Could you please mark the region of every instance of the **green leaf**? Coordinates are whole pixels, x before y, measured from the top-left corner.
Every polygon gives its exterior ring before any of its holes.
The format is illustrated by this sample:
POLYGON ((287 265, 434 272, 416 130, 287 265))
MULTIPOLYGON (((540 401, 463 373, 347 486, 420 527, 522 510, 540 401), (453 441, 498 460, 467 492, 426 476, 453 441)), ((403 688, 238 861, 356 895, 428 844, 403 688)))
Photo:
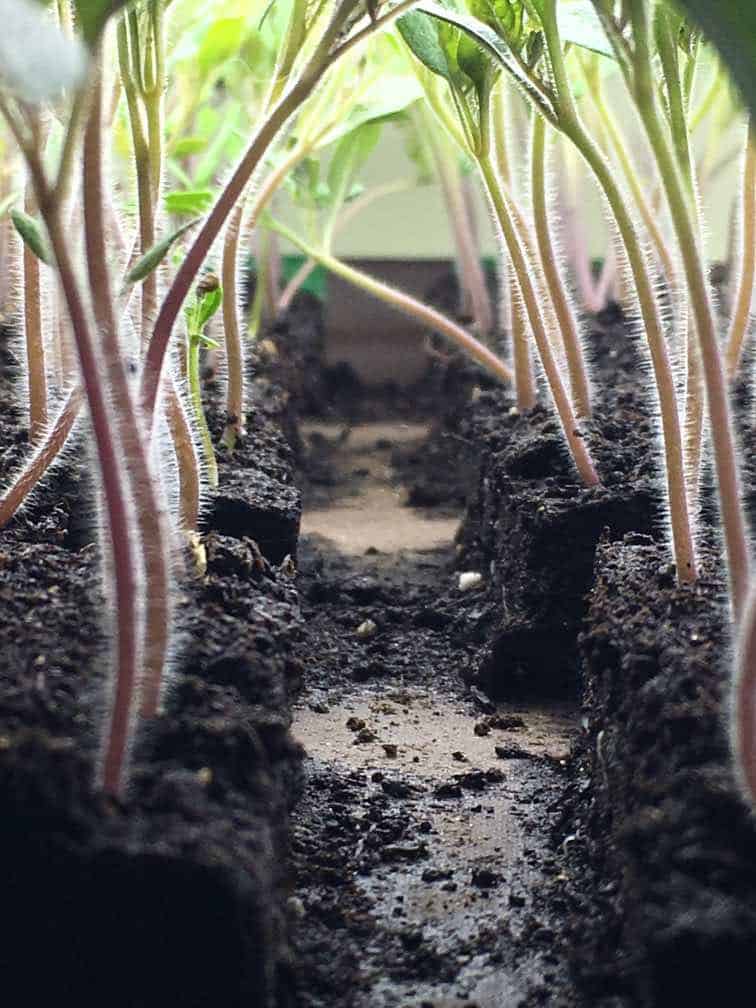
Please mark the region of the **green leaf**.
MULTIPOLYGON (((509 73, 517 79, 525 91, 532 95, 534 91, 533 84, 511 55, 510 48, 493 29, 477 18, 447 8, 436 2, 422 2, 414 9, 414 13, 428 15, 442 22, 456 26, 476 41, 479 46, 499 65, 503 66, 509 73)), ((539 98, 542 103, 546 100, 539 93, 539 98)))
POLYGON ((27 102, 38 103, 57 98, 63 90, 79 88, 85 80, 88 55, 80 40, 67 38, 48 13, 31 0, 0 0, 0 20, 3 26, 0 35, 0 84, 27 102))
POLYGON ((679 0, 680 6, 687 10, 692 18, 701 28, 708 39, 717 47, 740 89, 743 97, 752 114, 756 116, 756 4, 750 0, 679 0))
POLYGON ((200 188, 212 183, 222 165, 234 160, 243 143, 240 132, 243 114, 242 106, 239 102, 224 107, 224 112, 218 131, 207 146, 206 151, 196 168, 194 174, 195 184, 200 188))
POLYGON ((99 38, 109 18, 121 8, 125 6, 128 0, 73 0, 77 23, 83 37, 87 44, 94 45, 99 38))
POLYGON ((452 10, 436 2, 422 2, 414 9, 413 13, 419 15, 426 14, 436 19, 461 29, 474 39, 494 60, 508 67, 512 63, 509 48, 496 32, 486 24, 473 16, 452 10))
POLYGON ((175 191, 164 194, 164 203, 167 211, 178 216, 196 216, 204 214, 213 202, 213 195, 212 191, 204 189, 175 191))
POLYGON ((38 259, 47 265, 53 265, 54 259, 41 225, 36 219, 19 210, 11 210, 10 215, 15 228, 25 244, 34 254, 38 259))
POLYGON ((397 20, 397 27, 404 40, 417 59, 434 73, 451 81, 452 75, 445 53, 440 41, 438 25, 425 14, 414 9, 397 20))
POLYGON ((202 152, 207 149, 208 144, 207 140, 202 137, 196 136, 188 136, 177 141, 172 146, 170 152, 171 156, 175 158, 180 159, 194 155, 202 152))
POLYGON ((212 23, 205 34, 196 58, 200 71, 205 75, 218 68, 231 57, 238 53, 244 41, 244 34, 247 20, 243 17, 234 18, 219 18, 212 23))
POLYGON ((614 52, 604 30, 599 17, 591 0, 562 0, 557 9, 560 35, 564 42, 568 42, 608 57, 614 58, 614 52))
POLYGON ((367 122, 343 137, 337 145, 330 162, 327 179, 327 183, 332 199, 338 204, 344 202, 352 185, 355 176, 377 144, 381 131, 381 124, 373 122, 367 122))
POLYGON ((170 235, 160 241, 143 255, 127 275, 125 280, 129 284, 134 284, 142 281, 154 271, 164 259, 177 240, 189 229, 197 224, 201 218, 198 218, 183 225, 170 235))
POLYGON ((222 304, 223 294, 222 288, 219 286, 203 294, 197 305, 196 322, 198 332, 201 332, 222 304))
POLYGON ((384 74, 365 92, 360 94, 359 100, 319 141, 318 148, 329 146, 364 123, 380 120, 385 120, 402 112, 417 101, 422 100, 424 93, 421 85, 414 74, 384 74))

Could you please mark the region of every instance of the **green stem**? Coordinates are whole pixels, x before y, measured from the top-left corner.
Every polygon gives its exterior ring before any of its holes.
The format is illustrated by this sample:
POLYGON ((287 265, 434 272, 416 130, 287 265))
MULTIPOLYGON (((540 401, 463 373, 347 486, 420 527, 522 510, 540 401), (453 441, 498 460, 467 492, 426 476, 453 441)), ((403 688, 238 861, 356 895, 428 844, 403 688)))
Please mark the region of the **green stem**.
POLYGON ((280 221, 269 221, 269 226, 300 249, 304 254, 341 278, 444 336, 470 357, 475 360, 497 380, 505 384, 510 384, 514 376, 507 365, 462 327, 438 311, 339 260, 327 252, 314 248, 280 221))
POLYGON ((187 376, 196 427, 199 432, 205 463, 208 482, 211 488, 215 489, 218 485, 218 469, 211 434, 208 426, 202 401, 200 370, 200 357, 201 335, 189 331, 187 345, 187 376))
POLYGON ((701 352, 711 429, 720 505, 728 563, 732 603, 736 624, 740 620, 745 605, 749 579, 749 555, 744 514, 742 509, 738 466, 725 378, 697 231, 692 221, 684 182, 661 123, 656 101, 649 34, 648 9, 643 0, 629 0, 635 46, 635 98, 650 145, 658 164, 683 262, 690 301, 701 352))

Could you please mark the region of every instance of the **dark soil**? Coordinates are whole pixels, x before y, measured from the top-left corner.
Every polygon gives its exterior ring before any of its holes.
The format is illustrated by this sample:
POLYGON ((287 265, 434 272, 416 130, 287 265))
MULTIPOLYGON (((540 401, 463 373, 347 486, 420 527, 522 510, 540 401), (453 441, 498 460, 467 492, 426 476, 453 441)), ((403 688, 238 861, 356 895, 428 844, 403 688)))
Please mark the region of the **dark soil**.
POLYGON ((576 843, 598 868, 607 911, 591 958, 583 961, 584 972, 606 992, 607 985, 643 1006, 741 1004, 747 996, 756 941, 756 827, 737 793, 730 768, 727 733, 729 640, 718 563, 709 551, 704 553, 704 573, 695 587, 675 588, 662 547, 641 536, 628 536, 623 543, 603 543, 598 552, 595 584, 581 644, 585 660, 584 712, 588 736, 580 763, 585 797, 576 826, 576 843))
MULTIPOLYGON (((31 1002, 129 1005, 285 1005, 317 1008, 553 1007, 660 1008, 740 1002, 728 985, 748 985, 748 953, 756 949, 756 847, 753 826, 733 788, 725 737, 728 642, 714 548, 704 551, 708 568, 696 589, 676 590, 664 525, 656 428, 645 349, 611 311, 595 323, 590 340, 597 394, 595 418, 582 425, 603 483, 596 489, 579 486, 551 412, 540 406, 524 417, 475 370, 436 355, 421 390, 385 390, 375 396, 322 366, 322 327, 304 302, 261 342, 249 433, 232 460, 221 456, 221 491, 207 510, 208 575, 182 578, 181 639, 165 715, 137 740, 132 784, 123 804, 104 800, 92 790, 107 669, 100 570, 86 466, 63 462, 0 539, 0 737, 1 851, 9 871, 4 908, 13 929, 0 961, 31 1002), (299 497, 291 474, 295 455, 308 497, 320 506, 358 495, 370 473, 345 470, 329 440, 299 438, 301 412, 338 417, 345 429, 367 418, 433 418, 428 442, 381 447, 391 460, 391 487, 422 515, 467 513, 457 543, 440 550, 346 556, 314 536, 299 541, 299 497), (294 733, 308 745, 304 769, 288 730, 294 697, 294 733), (473 590, 460 590, 462 572, 479 577, 473 590), (583 732, 574 724, 582 692, 583 732)), ((18 412, 9 407, 0 428, 0 465, 5 474, 29 449, 18 412)), ((6 351, 0 384, 5 404, 13 359, 6 351)), ((211 389, 211 427, 218 436, 224 422, 211 389)))
POLYGON ((459 673, 480 647, 480 598, 459 596, 451 551, 349 558, 305 539, 302 546, 301 598, 305 629, 301 650, 305 686, 293 727, 309 739, 304 791, 293 816, 294 944, 297 949, 297 1004, 305 1008, 375 1008, 386 1006, 576 1005, 566 954, 553 943, 565 905, 550 888, 562 869, 559 805, 567 779, 565 761, 533 751, 530 713, 500 712, 480 691, 465 687, 459 673), (425 745, 414 735, 410 724, 428 725, 433 738, 425 745), (356 630, 372 619, 376 631, 364 638, 356 630), (450 845, 448 833, 459 822, 460 840, 450 845), (333 759, 331 745, 344 746, 343 754, 333 759))
MULTIPOLYGON (((68 457, 0 536, 0 856, 5 867, 3 906, 7 925, 0 960, 7 988, 21 990, 27 1004, 239 1006, 280 1004, 288 985, 289 951, 284 919, 289 798, 301 755, 289 738, 289 690, 300 674, 291 652, 301 628, 292 567, 281 556, 296 549, 299 500, 291 483, 290 452, 270 420, 257 410, 249 416, 249 442, 231 464, 221 463, 221 500, 238 501, 232 522, 218 503, 208 513, 207 574, 201 578, 182 572, 178 641, 164 715, 140 732, 134 753, 130 786, 122 803, 106 799, 93 790, 109 664, 102 616, 110 604, 103 594, 89 483, 80 460, 83 430, 68 457)), ((0 438, 0 466, 6 475, 29 448, 18 410, 4 409, 0 438)), ((2 381, 3 404, 12 402, 13 357, 6 351, 2 381)))

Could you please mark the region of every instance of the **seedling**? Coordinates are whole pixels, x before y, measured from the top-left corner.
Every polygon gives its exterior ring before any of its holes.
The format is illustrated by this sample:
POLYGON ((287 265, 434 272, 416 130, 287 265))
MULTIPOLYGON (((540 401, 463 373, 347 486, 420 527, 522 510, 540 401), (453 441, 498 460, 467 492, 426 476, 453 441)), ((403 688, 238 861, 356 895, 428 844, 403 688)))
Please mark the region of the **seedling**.
POLYGON ((213 445, 202 402, 200 363, 200 353, 202 348, 215 349, 219 348, 219 343, 207 335, 206 328, 211 319, 221 306, 223 299, 223 292, 217 277, 209 273, 197 286, 194 302, 186 306, 185 313, 187 334, 186 339, 186 368, 195 424, 200 436, 208 482, 211 488, 215 489, 218 485, 218 469, 213 445))

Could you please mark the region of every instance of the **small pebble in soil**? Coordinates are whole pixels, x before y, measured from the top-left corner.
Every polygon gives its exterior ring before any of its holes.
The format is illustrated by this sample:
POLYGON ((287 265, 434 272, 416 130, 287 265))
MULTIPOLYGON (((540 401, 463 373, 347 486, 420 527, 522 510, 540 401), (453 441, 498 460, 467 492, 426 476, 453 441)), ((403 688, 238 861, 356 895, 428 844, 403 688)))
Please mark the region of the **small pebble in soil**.
POLYGON ((395 779, 385 779, 381 782, 381 786, 384 793, 393 798, 406 798, 411 796, 417 789, 403 781, 395 779))
POLYGON ((383 746, 384 751, 387 757, 392 758, 396 758, 398 754, 398 748, 396 744, 390 743, 384 743, 383 746))
POLYGON ((462 762, 467 762, 467 758, 463 752, 457 750, 452 753, 452 757, 455 761, 462 762))
POLYGON ((353 732, 358 732, 366 727, 365 721, 352 715, 346 722, 346 727, 353 732))
POLYGON ((471 882, 476 888, 485 889, 490 889, 497 885, 502 879, 501 874, 488 868, 483 867, 472 869, 471 882))
POLYGON ((376 622, 371 619, 367 619, 360 623, 355 632, 356 636, 360 639, 366 639, 374 636, 378 628, 376 622))
POLYGON ((365 727, 358 731, 353 741, 353 744, 367 744, 375 741, 377 737, 375 733, 369 728, 365 727))
POLYGON ((463 592, 472 590, 480 587, 483 581, 483 577, 481 573, 477 572, 463 572, 459 574, 458 581, 458 589, 463 592))
POLYGON ((462 791, 459 784, 449 783, 443 783, 435 788, 433 792, 434 797, 441 798, 462 798, 462 791))
POLYGON ((495 746, 495 752, 497 757, 501 759, 526 759, 530 758, 530 754, 516 744, 510 744, 506 745, 499 745, 495 746))

